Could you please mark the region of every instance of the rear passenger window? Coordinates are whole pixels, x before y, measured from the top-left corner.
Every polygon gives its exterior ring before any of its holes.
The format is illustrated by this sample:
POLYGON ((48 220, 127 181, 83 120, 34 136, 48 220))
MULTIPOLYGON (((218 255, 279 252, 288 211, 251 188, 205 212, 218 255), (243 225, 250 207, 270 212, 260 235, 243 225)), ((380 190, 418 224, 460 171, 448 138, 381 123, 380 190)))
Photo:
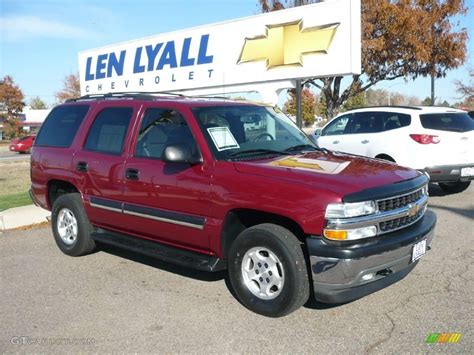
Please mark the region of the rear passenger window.
POLYGON ((167 145, 174 144, 185 144, 189 146, 194 155, 197 153, 197 146, 193 136, 183 116, 178 111, 169 109, 157 108, 151 108, 146 111, 142 121, 137 141, 135 156, 142 157, 161 159, 164 150, 167 145))
POLYGON ((382 131, 382 120, 384 113, 376 112, 358 112, 360 113, 355 113, 349 123, 347 128, 345 132, 347 134, 375 133, 382 131))
POLYGON ((408 126, 411 124, 411 119, 410 115, 404 114, 394 114, 388 113, 384 119, 384 129, 382 130, 386 131, 408 126))
POLYGON ((102 110, 97 116, 90 129, 84 149, 111 154, 121 154, 126 134, 133 112, 133 108, 121 107, 115 107, 102 110))
POLYGON ((68 105, 64 106, 60 106, 53 109, 48 116, 42 126, 35 142, 35 146, 62 147, 69 147, 74 139, 76 133, 86 114, 89 109, 89 105, 68 105))

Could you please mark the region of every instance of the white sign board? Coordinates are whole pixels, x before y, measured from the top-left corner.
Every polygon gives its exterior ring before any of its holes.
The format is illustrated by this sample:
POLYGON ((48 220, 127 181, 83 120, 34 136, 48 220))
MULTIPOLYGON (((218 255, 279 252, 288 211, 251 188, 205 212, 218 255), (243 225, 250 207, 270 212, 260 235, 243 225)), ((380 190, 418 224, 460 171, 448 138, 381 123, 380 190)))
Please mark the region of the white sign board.
POLYGON ((296 79, 302 78, 354 74, 360 73, 360 49, 361 45, 360 0, 333 0, 249 17, 232 21, 198 27, 112 45, 79 53, 79 70, 82 95, 115 92, 157 92, 189 90, 296 79))

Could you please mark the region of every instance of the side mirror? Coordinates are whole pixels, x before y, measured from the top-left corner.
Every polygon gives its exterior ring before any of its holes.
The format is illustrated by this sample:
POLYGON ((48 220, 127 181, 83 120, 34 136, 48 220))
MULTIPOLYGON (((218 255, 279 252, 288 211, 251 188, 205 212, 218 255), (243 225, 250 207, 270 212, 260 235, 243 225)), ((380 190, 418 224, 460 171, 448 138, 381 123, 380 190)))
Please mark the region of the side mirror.
POLYGON ((314 134, 317 136, 321 136, 322 134, 322 130, 323 129, 320 128, 316 129, 314 134))
POLYGON ((197 157, 193 156, 192 152, 189 146, 185 144, 174 144, 166 146, 163 152, 162 161, 169 163, 184 163, 193 165, 198 164, 202 162, 202 157, 197 157))

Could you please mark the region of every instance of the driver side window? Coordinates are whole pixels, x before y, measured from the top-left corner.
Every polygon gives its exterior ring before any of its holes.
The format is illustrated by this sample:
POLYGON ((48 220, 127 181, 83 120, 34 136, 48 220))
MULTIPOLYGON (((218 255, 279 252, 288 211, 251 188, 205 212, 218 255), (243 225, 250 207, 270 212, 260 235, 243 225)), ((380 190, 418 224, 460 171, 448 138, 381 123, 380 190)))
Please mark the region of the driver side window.
POLYGON ((178 111, 170 109, 154 108, 148 108, 142 120, 135 151, 135 156, 147 158, 161 159, 164 150, 167 145, 174 144, 185 144, 189 146, 194 155, 197 153, 197 146, 191 131, 182 115, 178 111))
POLYGON ((322 136, 340 135, 344 134, 344 132, 348 123, 349 119, 351 115, 345 115, 337 118, 332 121, 322 132, 322 136))

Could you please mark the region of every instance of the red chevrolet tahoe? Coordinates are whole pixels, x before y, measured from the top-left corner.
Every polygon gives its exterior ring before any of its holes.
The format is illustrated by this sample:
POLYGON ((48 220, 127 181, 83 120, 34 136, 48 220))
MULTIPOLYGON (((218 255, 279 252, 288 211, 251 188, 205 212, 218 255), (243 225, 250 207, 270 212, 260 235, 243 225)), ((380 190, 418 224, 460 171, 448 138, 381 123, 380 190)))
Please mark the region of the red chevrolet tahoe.
POLYGON ((37 204, 52 211, 52 229, 57 246, 67 255, 76 256, 90 253, 104 243, 200 270, 215 271, 226 269, 236 296, 243 305, 257 313, 274 317, 287 315, 307 302, 312 288, 316 300, 328 303, 344 303, 364 296, 400 280, 412 270, 431 245, 436 221, 436 215, 427 208, 428 178, 416 171, 386 162, 320 149, 285 116, 276 109, 268 106, 225 100, 137 94, 107 94, 79 98, 58 106, 49 114, 36 139, 31 159, 32 197, 37 204))

